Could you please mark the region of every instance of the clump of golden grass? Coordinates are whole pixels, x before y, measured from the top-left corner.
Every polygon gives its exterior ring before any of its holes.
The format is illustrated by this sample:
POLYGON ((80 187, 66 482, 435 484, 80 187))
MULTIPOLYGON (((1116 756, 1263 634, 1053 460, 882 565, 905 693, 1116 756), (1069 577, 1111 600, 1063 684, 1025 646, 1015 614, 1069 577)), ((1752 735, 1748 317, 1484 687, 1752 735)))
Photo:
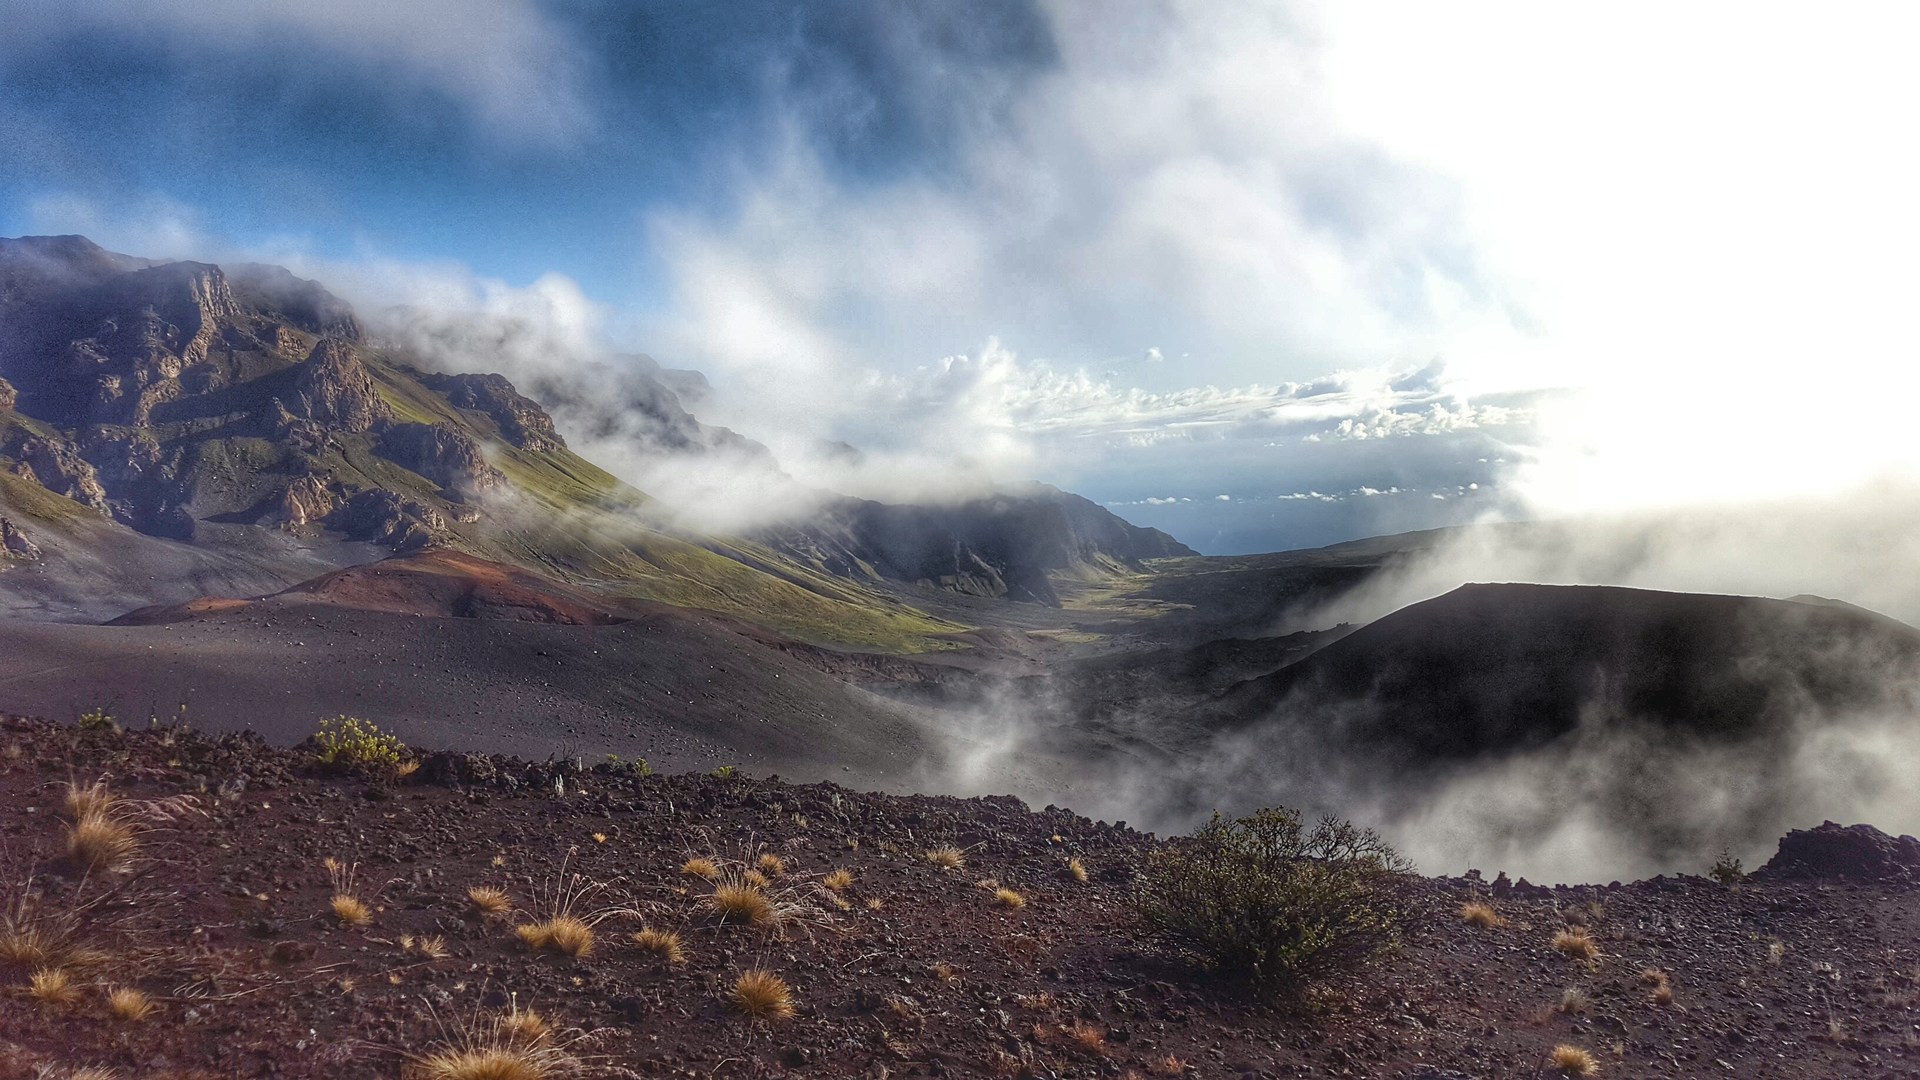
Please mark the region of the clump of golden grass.
POLYGON ((945 963, 933 964, 929 969, 930 973, 944 983, 952 982, 957 976, 957 970, 953 965, 945 963))
POLYGON ((345 864, 330 856, 323 860, 322 866, 327 872, 333 891, 329 906, 333 914, 340 923, 349 926, 363 926, 369 923, 372 917, 372 907, 357 895, 358 864, 345 864))
POLYGON ((595 933, 591 925, 578 917, 568 914, 560 914, 538 922, 515 927, 515 935, 532 951, 552 951, 576 958, 590 955, 595 945, 595 933))
POLYGON ((719 917, 721 922, 736 922, 755 927, 767 927, 775 921, 775 905, 762 887, 746 880, 721 882, 704 901, 706 906, 719 917))
POLYGON ((1594 1075, 1598 1070, 1598 1063, 1590 1052, 1583 1049, 1567 1045, 1559 1045, 1554 1048, 1549 1057, 1548 1065, 1551 1069, 1569 1077, 1582 1077, 1594 1075))
POLYGON ((438 935, 432 935, 421 938, 416 945, 417 951, 423 956, 429 959, 438 960, 447 958, 450 953, 444 938, 438 935))
POLYGON ((110 1068, 95 1066, 85 1066, 76 1069, 66 1074, 64 1080, 121 1080, 121 1074, 110 1068))
POLYGON ((741 872, 741 879, 746 883, 760 889, 766 889, 771 887, 771 880, 758 870, 749 868, 741 872))
POLYGON ((609 838, 607 834, 600 832, 595 832, 590 835, 596 844, 605 844, 609 838))
POLYGON ((1169 1053, 1165 1057, 1155 1060, 1149 1067, 1149 1071, 1159 1076, 1181 1076, 1185 1074, 1187 1067, 1187 1061, 1169 1053))
POLYGON ((760 872, 770 878, 783 875, 787 868, 783 859, 775 853, 768 852, 760 855, 757 861, 757 866, 760 872))
POLYGON ((735 981, 729 996, 732 1004, 747 1016, 758 1019, 787 1019, 795 1014, 795 1003, 790 986, 777 975, 764 969, 754 969, 742 973, 735 981))
POLYGON ((602 883, 588 882, 579 873, 567 874, 567 863, 578 849, 570 849, 557 874, 543 890, 536 891, 533 921, 516 927, 514 933, 533 951, 552 951, 576 958, 591 954, 595 944, 594 925, 611 914, 611 910, 589 911, 585 909, 586 900, 604 887, 602 883))
POLYGON ((1590 960, 1599 957, 1599 947, 1585 930, 1570 929, 1557 932, 1552 942, 1553 948, 1572 959, 1590 960))
POLYGON ((958 847, 951 845, 944 845, 927 850, 925 856, 927 860, 937 866, 947 869, 957 869, 965 866, 965 853, 958 847))
POLYGON ((838 892, 851 886, 855 877, 849 868, 838 868, 824 876, 821 880, 821 885, 831 891, 838 892))
POLYGON ((685 956, 681 938, 677 932, 648 928, 644 928, 631 934, 631 939, 635 946, 641 950, 655 955, 671 965, 684 962, 685 956))
POLYGON ((1650 998, 1654 1004, 1663 1006, 1671 1004, 1673 1000, 1673 990, 1669 983, 1663 982, 1653 988, 1650 998))
POLYGON ((330 901, 330 910, 341 924, 351 926, 363 926, 369 923, 372 917, 372 910, 366 902, 353 895, 343 893, 334 895, 330 901))
POLYGON ((135 853, 138 843, 132 824, 119 812, 117 802, 107 795, 103 804, 95 804, 66 826, 66 850, 73 864, 86 871, 110 871, 123 868, 135 853))
POLYGON ((59 968, 46 968, 35 971, 30 977, 29 988, 30 995, 45 1004, 54 1005, 68 1005, 77 1001, 81 995, 80 989, 66 970, 59 968))
POLYGON ((495 1031, 502 1041, 512 1044, 529 1045, 538 1043, 551 1035, 551 1026, 541 1014, 531 1008, 521 1008, 516 1002, 509 1010, 495 1021, 495 1031))
POLYGON ((552 1037, 548 1023, 532 1010, 522 1010, 517 1007, 487 1023, 477 1016, 471 1024, 449 1035, 440 1047, 410 1060, 404 1075, 411 1080, 550 1080, 579 1073, 582 1063, 552 1037))
POLYGON ((1584 992, 1577 988, 1569 988, 1564 991, 1558 1008, 1560 1012, 1571 1015, 1577 1015, 1586 1011, 1589 1004, 1588 999, 1584 992))
POLYGON ((148 995, 133 987, 120 987, 111 991, 108 998, 109 1009, 115 1017, 128 1022, 141 1022, 151 1017, 157 1008, 148 995))
POLYGON ((1505 925, 1506 921, 1491 905, 1483 901, 1476 900, 1463 903, 1459 911, 1461 919, 1470 925, 1488 928, 1497 928, 1505 925))
POLYGON ((1028 901, 1023 895, 1014 890, 1002 887, 995 890, 992 901, 995 905, 1011 909, 1018 909, 1024 907, 1028 901))
POLYGON ((882 910, 885 905, 884 899, 879 897, 872 897, 866 900, 866 906, 869 911, 877 912, 882 910))
POLYGON ((88 816, 109 813, 114 809, 118 801, 108 788, 103 779, 84 787, 72 782, 67 783, 64 799, 65 814, 68 820, 75 821, 88 816))
POLYGON ((1075 1046, 1086 1053, 1101 1054, 1106 1051, 1106 1039, 1105 1032, 1097 1026, 1085 1021, 1080 1021, 1065 1031, 1075 1046))
POLYGON ((1078 856, 1067 859, 1066 868, 1069 876, 1078 883, 1085 883, 1088 879, 1088 872, 1083 861, 1078 856))
POLYGON ((1767 961, 1770 966, 1780 966, 1783 960, 1786 949, 1782 942, 1776 941, 1768 944, 1767 961))
POLYGON ((476 886, 468 889, 467 896, 469 909, 482 917, 507 913, 512 907, 512 899, 504 889, 491 886, 476 886))
POLYGON ((684 862, 681 868, 681 874, 711 881, 717 878, 720 872, 716 863, 711 859, 703 857, 691 857, 684 862))

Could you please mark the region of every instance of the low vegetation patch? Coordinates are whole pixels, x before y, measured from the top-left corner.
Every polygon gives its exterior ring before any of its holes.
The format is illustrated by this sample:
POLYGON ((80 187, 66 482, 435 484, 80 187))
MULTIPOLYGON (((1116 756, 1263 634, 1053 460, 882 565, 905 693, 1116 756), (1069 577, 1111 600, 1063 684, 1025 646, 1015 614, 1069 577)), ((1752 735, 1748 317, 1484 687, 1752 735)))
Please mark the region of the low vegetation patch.
POLYGON ((1567 929, 1557 932, 1551 943, 1555 949, 1571 959, 1586 960, 1595 959, 1601 954, 1597 944, 1585 929, 1567 929))
POLYGON ((753 969, 740 974, 732 986, 729 997, 735 1007, 750 1018, 770 1020, 791 1018, 796 1011, 794 998, 790 987, 781 977, 766 969, 753 969))
POLYGON ((316 758, 321 764, 376 775, 399 776, 410 762, 408 747, 395 736, 384 732, 376 725, 355 717, 343 715, 321 722, 319 731, 312 736, 316 758))
POLYGON ((1460 913, 1462 920, 1470 925, 1486 928, 1497 928, 1505 925, 1506 921, 1491 905, 1483 901, 1468 901, 1461 906, 1460 913))
POLYGON ((1296 811, 1278 807, 1233 820, 1218 814, 1194 835, 1152 854, 1135 903, 1144 922, 1173 942, 1193 950, 1215 969, 1243 981, 1260 996, 1292 994, 1316 982, 1350 975, 1396 940, 1400 915, 1392 893, 1412 868, 1376 833, 1333 818, 1308 828, 1296 811))
POLYGON ((1554 1048, 1549 1057, 1548 1067, 1566 1077, 1584 1077, 1594 1075, 1598 1070, 1598 1063, 1590 1051, 1568 1045, 1559 1045, 1554 1048))

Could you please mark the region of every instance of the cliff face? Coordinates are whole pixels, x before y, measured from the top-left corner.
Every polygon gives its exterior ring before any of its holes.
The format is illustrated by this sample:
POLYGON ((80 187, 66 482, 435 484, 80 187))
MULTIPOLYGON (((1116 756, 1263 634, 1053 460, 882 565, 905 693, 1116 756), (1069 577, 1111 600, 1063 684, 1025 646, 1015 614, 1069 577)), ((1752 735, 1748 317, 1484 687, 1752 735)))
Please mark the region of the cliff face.
POLYGON ((259 524, 306 536, 326 531, 406 548, 455 539, 456 525, 479 519, 469 500, 505 483, 481 448, 498 437, 533 454, 564 449, 549 416, 500 376, 438 376, 427 386, 379 360, 347 303, 277 267, 148 262, 104 251, 79 237, 0 239, 0 460, 0 467, 145 534, 193 541, 208 524, 259 524), (431 415, 396 417, 397 399, 431 415))

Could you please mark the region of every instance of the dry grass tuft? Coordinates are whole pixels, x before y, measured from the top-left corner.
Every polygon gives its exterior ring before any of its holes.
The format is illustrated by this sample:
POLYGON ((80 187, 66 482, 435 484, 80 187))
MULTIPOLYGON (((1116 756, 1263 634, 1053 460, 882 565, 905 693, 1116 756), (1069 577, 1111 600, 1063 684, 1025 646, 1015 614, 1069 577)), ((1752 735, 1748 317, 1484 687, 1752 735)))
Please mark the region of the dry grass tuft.
POLYGON ((1028 901, 1023 895, 1011 889, 1002 887, 995 890, 993 897, 993 904, 1010 909, 1018 909, 1024 907, 1028 901))
POLYGON ((944 845, 929 850, 924 854, 927 860, 937 866, 947 869, 958 869, 965 866, 965 853, 958 847, 951 845, 944 845))
POLYGON ((1594 1075, 1598 1070, 1598 1064, 1593 1055, 1584 1049, 1566 1045, 1559 1045, 1554 1048, 1549 1057, 1548 1064, 1549 1068, 1567 1077, 1584 1077, 1594 1075))
POLYGON ((1663 982, 1653 988, 1651 995, 1651 1000, 1654 1004, 1663 1006, 1670 1005, 1673 1000, 1673 990, 1669 983, 1663 982))
POLYGON ((1488 903, 1476 900, 1463 903, 1460 909, 1460 916, 1464 922, 1474 926, 1489 928, 1496 928, 1506 925, 1506 920, 1488 903))
POLYGON ((878 897, 872 897, 866 900, 866 907, 869 911, 878 912, 884 909, 885 905, 885 899, 878 897))
POLYGON ((552 951, 576 958, 591 955, 595 944, 595 933, 591 925, 582 919, 568 914, 562 914, 536 923, 522 925, 515 928, 515 935, 533 951, 552 951))
POLYGON ((418 952, 423 956, 432 960, 446 959, 450 953, 444 937, 437 935, 432 935, 420 939, 416 947, 418 952))
POLYGON ((121 987, 111 991, 108 998, 109 1009, 114 1016, 124 1021, 137 1023, 148 1019, 157 1011, 157 1007, 146 994, 137 989, 129 987, 121 987))
POLYGON ((685 955, 681 939, 677 932, 660 930, 651 928, 644 928, 631 934, 631 939, 635 946, 641 950, 655 955, 670 964, 684 963, 685 955))
POLYGON ((1656 986, 1668 981, 1669 977, 1665 972, 1655 968, 1648 967, 1641 970, 1639 977, 1641 984, 1648 986, 1656 986))
POLYGON ((703 857, 693 857, 686 860, 683 864, 680 872, 684 875, 695 877, 710 881, 715 880, 720 874, 719 868, 713 860, 703 857))
POLYGON ((67 971, 59 968, 49 968, 36 971, 30 976, 29 991, 32 997, 47 1005, 69 1005, 79 1000, 81 991, 67 971))
POLYGON ((705 901, 706 906, 718 916, 721 922, 734 922, 756 927, 766 927, 775 923, 776 913, 774 904, 762 887, 745 880, 737 882, 722 882, 705 901))
POLYGON ((476 886, 468 889, 467 896, 469 909, 482 917, 505 914, 512 909, 512 899, 504 889, 491 886, 476 886))
POLYGON ((114 811, 112 803, 107 808, 91 810, 66 827, 66 847, 69 858, 78 867, 89 872, 119 870, 129 862, 137 849, 138 843, 132 826, 114 811))
POLYGON ((764 969, 754 969, 742 973, 736 980, 730 992, 730 999, 734 1006, 748 1016, 758 1019, 787 1019, 795 1014, 795 1005, 791 989, 786 982, 777 975, 764 969))
POLYGON ((372 920, 372 910, 366 902, 353 895, 342 893, 332 896, 329 908, 341 924, 351 926, 364 926, 372 920))
POLYGON ((1066 868, 1069 876, 1077 882, 1084 883, 1088 881, 1088 872, 1083 861, 1078 856, 1067 859, 1066 868))
POLYGON ((78 821, 85 817, 112 813, 117 808, 118 799, 109 791, 104 779, 83 787, 70 781, 67 785, 64 800, 65 815, 69 821, 78 821))
POLYGON ((1149 1067, 1149 1071, 1155 1075, 1172 1077, 1184 1075, 1187 1069, 1187 1061, 1169 1053, 1165 1057, 1155 1060, 1149 1067))
POLYGON ((1070 1028, 1066 1029, 1066 1033, 1074 1045, 1082 1051, 1095 1054, 1104 1054, 1106 1050, 1106 1034, 1101 1028, 1086 1021, 1080 1021, 1070 1028))
POLYGON ((1597 944, 1585 930, 1569 929, 1557 933, 1552 942, 1554 948, 1568 957, 1574 959, 1589 960, 1597 958, 1600 954, 1597 944))
POLYGON ((1564 991, 1558 1008, 1560 1012, 1570 1015, 1577 1015, 1586 1012, 1589 1006, 1589 1000, 1583 991, 1577 988, 1569 988, 1564 991))
POLYGON ((839 892, 851 886, 854 880, 854 876, 851 870, 846 868, 839 868, 824 876, 821 880, 822 886, 830 891, 839 892))
POLYGON ((786 873, 787 868, 785 862, 779 855, 770 852, 761 854, 758 858, 757 863, 758 870, 770 878, 779 877, 786 873))
POLYGON ((1769 944, 1767 955, 1767 963, 1771 966, 1780 966, 1783 960, 1785 952, 1785 945, 1781 942, 1776 941, 1769 944))
POLYGON ((554 1042, 549 1024, 535 1012, 515 1007, 489 1024, 477 1016, 469 1027, 448 1037, 440 1048, 410 1060, 404 1074, 410 1080, 551 1080, 580 1073, 583 1063, 571 1054, 566 1046, 554 1042))
POLYGON ((540 1043, 551 1035, 551 1026, 538 1012, 530 1008, 522 1009, 516 1003, 509 1011, 498 1018, 495 1023, 495 1032, 501 1041, 510 1044, 528 1046, 540 1043))
POLYGON ((767 889, 771 887, 772 883, 770 878, 758 870, 749 868, 744 870, 740 876, 744 882, 756 888, 767 889))

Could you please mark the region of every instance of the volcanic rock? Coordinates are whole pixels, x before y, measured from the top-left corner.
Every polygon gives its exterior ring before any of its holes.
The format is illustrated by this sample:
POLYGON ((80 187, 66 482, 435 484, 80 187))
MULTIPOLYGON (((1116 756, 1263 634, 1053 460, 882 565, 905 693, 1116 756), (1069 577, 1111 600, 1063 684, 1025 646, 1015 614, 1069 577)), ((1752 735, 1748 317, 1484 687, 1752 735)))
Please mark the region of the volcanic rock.
POLYGON ((280 404, 287 414, 347 432, 363 432, 382 427, 392 421, 391 409, 378 393, 372 375, 354 355, 351 346, 342 340, 327 339, 318 343, 297 371, 290 397, 280 404))
POLYGON ((1753 876, 1761 878, 1805 878, 1834 879, 1865 883, 1911 883, 1920 880, 1920 841, 1909 835, 1893 837, 1865 823, 1844 827, 1828 820, 1814 830, 1793 830, 1780 840, 1777 854, 1753 876))
POLYGON ((36 561, 42 556, 38 546, 8 518, 0 517, 0 561, 36 561))
POLYGON ((16 460, 15 474, 36 482, 51 491, 103 512, 108 509, 107 494, 93 465, 81 456, 77 448, 63 440, 27 436, 14 440, 0 450, 16 460))
POLYGON ((12 411, 16 407, 18 399, 18 392, 12 384, 0 377, 0 411, 12 411))
POLYGON ((419 378, 424 385, 443 394, 451 404, 458 408, 480 412, 493 420, 504 438, 515 446, 535 452, 544 452, 565 448, 565 442, 556 431, 553 420, 536 402, 518 393, 510 381, 497 374, 440 375, 430 373, 419 378))
POLYGON ((498 487, 505 483, 505 476, 489 465, 476 441, 448 424, 396 424, 382 433, 379 446, 382 456, 440 485, 449 492, 464 496, 498 487))

